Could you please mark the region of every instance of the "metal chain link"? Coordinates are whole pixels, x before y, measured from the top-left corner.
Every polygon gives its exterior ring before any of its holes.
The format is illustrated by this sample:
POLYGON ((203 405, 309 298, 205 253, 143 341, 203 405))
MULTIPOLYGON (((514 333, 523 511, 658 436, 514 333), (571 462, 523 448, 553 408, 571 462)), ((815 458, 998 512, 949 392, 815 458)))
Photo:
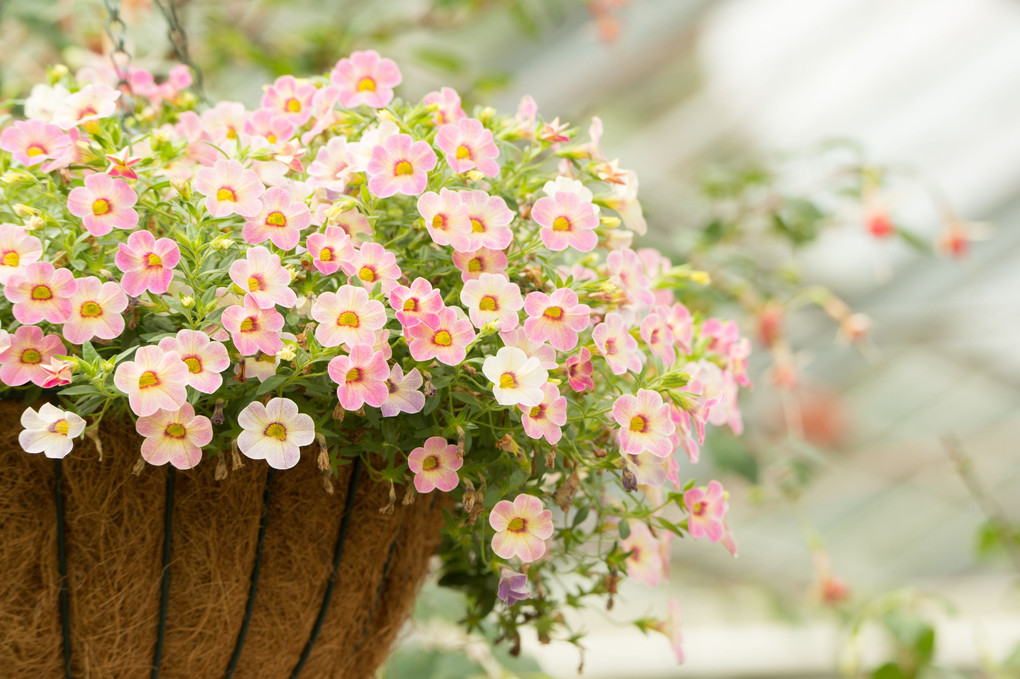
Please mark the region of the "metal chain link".
POLYGON ((207 101, 203 85, 203 74, 197 65, 192 61, 189 51, 187 34, 178 17, 177 10, 177 0, 153 0, 167 21, 168 29, 167 35, 173 47, 175 53, 179 61, 190 69, 193 79, 192 87, 201 102, 207 101))
POLYGON ((135 106, 133 89, 129 80, 131 57, 125 46, 126 34, 126 25, 120 15, 120 0, 103 0, 108 14, 105 29, 113 47, 110 57, 118 79, 117 88, 121 93, 118 104, 121 111, 121 124, 124 125, 127 117, 134 111, 135 106))

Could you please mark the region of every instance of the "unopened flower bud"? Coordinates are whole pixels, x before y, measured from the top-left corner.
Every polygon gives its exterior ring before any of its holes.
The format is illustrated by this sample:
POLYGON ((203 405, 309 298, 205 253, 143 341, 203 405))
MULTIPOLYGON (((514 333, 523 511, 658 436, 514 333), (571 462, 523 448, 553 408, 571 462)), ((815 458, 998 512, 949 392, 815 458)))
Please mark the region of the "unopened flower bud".
POLYGON ((180 303, 183 308, 190 308, 194 306, 195 301, 193 296, 189 295, 182 295, 180 298, 180 303))
POLYGON ((484 125, 493 119, 497 114, 496 109, 490 106, 488 106, 481 109, 481 110, 478 114, 477 119, 484 125))
POLYGON ((176 177, 171 179, 170 182, 171 187, 179 196, 185 200, 190 200, 192 194, 191 181, 176 177))
POLYGON ((471 169, 465 173, 468 179, 473 182, 479 182, 485 180, 485 175, 479 171, 475 169, 471 169))
POLYGON ((25 227, 28 231, 32 231, 40 228, 44 226, 44 220, 39 216, 35 215, 26 220, 25 227))
POLYGON ((378 109, 377 114, 378 118, 382 121, 388 121, 396 123, 399 121, 395 117, 389 110, 385 109, 378 109))
POLYGON ((48 68, 48 76, 51 85, 55 84, 62 79, 67 76, 69 72, 67 66, 63 64, 56 64, 48 68))
POLYGON ((276 353, 276 357, 283 361, 292 361, 296 356, 296 345, 288 342, 284 344, 282 349, 276 353))
POLYGON ((629 466, 623 469, 622 476, 622 482, 625 489, 629 492, 636 492, 638 484, 636 476, 629 466))
POLYGON ((26 218, 38 215, 39 211, 35 208, 24 204, 15 204, 13 208, 15 212, 19 217, 26 218))
POLYGON ((600 223, 605 227, 613 229, 619 227, 621 223, 621 221, 618 217, 609 215, 605 215, 600 218, 600 223))
POLYGON ((230 239, 226 238, 218 238, 211 242, 212 249, 223 250, 229 249, 234 244, 230 239))

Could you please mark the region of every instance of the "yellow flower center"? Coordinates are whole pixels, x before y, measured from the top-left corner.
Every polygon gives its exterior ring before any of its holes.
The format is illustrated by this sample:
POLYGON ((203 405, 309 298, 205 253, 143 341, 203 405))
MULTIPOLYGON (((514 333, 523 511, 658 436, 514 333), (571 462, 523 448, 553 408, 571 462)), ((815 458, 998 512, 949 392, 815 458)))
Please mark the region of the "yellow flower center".
POLYGON ((367 91, 372 92, 376 91, 376 82, 371 76, 365 76, 359 80, 356 87, 356 91, 360 92, 367 91))
POLYGON ((287 430, 285 426, 277 421, 268 425, 263 434, 281 441, 285 440, 287 436, 287 430))
POLYGON ((153 371, 146 371, 139 377, 138 386, 141 389, 149 388, 160 384, 160 380, 157 374, 153 371))
POLYGON ((186 430, 184 426, 178 423, 170 423, 165 429, 164 433, 166 437, 177 439, 183 439, 186 435, 186 430))
POLYGON ((361 379, 361 374, 360 369, 356 368, 351 368, 347 373, 344 380, 348 383, 357 382, 361 379))
POLYGON ((332 248, 325 247, 321 250, 319 257, 320 261, 327 262, 332 261, 334 256, 332 248))
POLYGON ((543 406, 539 405, 531 408, 529 412, 529 417, 536 418, 542 415, 543 410, 543 406))
POLYGON ((276 144, 277 139, 275 135, 276 134, 270 133, 266 135, 266 137, 267 141, 272 144, 276 144))
POLYGON ((509 372, 505 372, 500 377, 499 384, 500 388, 507 389, 517 388, 518 384, 514 374, 509 372))
POLYGON ((498 309, 498 305, 495 296, 488 295, 483 297, 480 301, 479 305, 479 309, 485 311, 494 311, 498 309))
POLYGON ((468 272, 478 272, 482 270, 482 260, 476 257, 469 260, 468 265, 468 272))
POLYGON ((707 507, 705 502, 696 502, 692 509, 692 513, 696 516, 702 516, 705 512, 707 507))
POLYGON ((301 102, 296 99, 292 97, 287 100, 285 104, 285 110, 291 113, 296 113, 301 112, 302 108, 301 102))
POLYGON ((8 251, 3 254, 2 262, 4 266, 17 267, 20 262, 20 256, 18 252, 12 251, 8 251))
POLYGON ((470 222, 472 227, 472 233, 485 233, 485 228, 484 223, 476 218, 470 218, 470 222))
POLYGON ((247 283, 249 291, 252 292, 260 291, 262 289, 262 285, 260 279, 254 276, 250 276, 247 283))
POLYGON ((38 144, 34 144, 29 146, 26 150, 26 155, 31 158, 40 155, 45 154, 46 152, 45 148, 38 144))
POLYGON ((439 466, 439 462, 437 456, 432 455, 425 458, 422 463, 422 467, 423 471, 430 471, 435 469, 439 466))
POLYGON ((149 253, 147 256, 147 265, 150 267, 162 267, 163 264, 161 258, 157 254, 153 253, 149 253))
POLYGON ((377 276, 375 271, 371 268, 367 266, 363 266, 359 271, 359 277, 362 281, 369 282, 373 282, 377 280, 377 276))
POLYGON ((395 165, 394 172, 395 175, 400 176, 412 175, 414 173, 414 169, 412 165, 409 161, 405 160, 401 160, 395 165))
POLYGON ((183 361, 188 367, 190 373, 196 374, 202 372, 202 361, 198 357, 194 356, 190 356, 183 359, 183 361))
POLYGON ((462 145, 457 148, 455 155, 456 159, 460 160, 467 159, 471 159, 471 151, 466 145, 462 145))
POLYGON ((356 328, 360 326, 360 320, 358 314, 352 311, 345 311, 339 315, 337 322, 337 326, 344 326, 356 328))
POLYGON ((49 287, 45 285, 35 285, 31 292, 31 298, 34 300, 38 300, 42 301, 52 299, 53 295, 49 287))
POLYGON ((441 214, 438 214, 433 217, 432 224, 432 229, 442 230, 446 230, 447 219, 445 215, 441 214))
POLYGON ((267 226, 281 227, 285 227, 287 222, 286 218, 280 211, 274 211, 268 215, 265 221, 267 226))
POLYGON ((403 311, 409 311, 413 312, 418 311, 418 303, 417 299, 412 297, 406 300, 403 305, 403 311))
POLYGON ((80 316, 87 318, 93 318, 102 316, 103 312, 101 307, 95 301, 87 301, 80 307, 80 316))
POLYGON ((550 306, 543 312, 543 316, 550 319, 556 320, 560 319, 563 315, 563 311, 562 307, 556 306, 550 306))
POLYGON ((66 436, 69 431, 69 424, 66 419, 62 419, 55 422, 52 426, 52 431, 60 434, 66 436))
POLYGON ((37 364, 41 362, 42 358, 40 352, 35 349, 27 349, 22 354, 20 360, 22 364, 37 364))
POLYGON ((517 533, 524 532, 527 527, 527 522, 524 518, 520 517, 516 517, 510 521, 508 525, 507 530, 517 533))
POLYGON ((111 208, 110 203, 104 199, 97 199, 93 204, 92 209, 93 215, 98 216, 104 215, 110 212, 111 208))
POLYGON ((646 420, 641 416, 636 416, 631 419, 629 426, 629 430, 632 432, 636 432, 640 433, 645 431, 647 426, 646 420))
POLYGON ((237 139, 237 133, 236 128, 230 126, 227 130, 227 138, 232 140, 237 139))
POLYGON ((245 333, 254 331, 258 330, 258 326, 255 317, 247 317, 241 322, 240 327, 240 331, 245 333))
POLYGON ((236 193, 231 189, 227 187, 222 187, 216 192, 216 197, 217 201, 225 201, 236 202, 237 198, 236 193))
POLYGON ((552 227, 554 231, 571 231, 571 223, 569 219, 563 216, 559 216, 553 221, 553 225, 552 227))
POLYGON ((450 346, 452 343, 452 336, 447 330, 441 330, 435 334, 433 338, 433 342, 437 345, 444 346, 450 346))

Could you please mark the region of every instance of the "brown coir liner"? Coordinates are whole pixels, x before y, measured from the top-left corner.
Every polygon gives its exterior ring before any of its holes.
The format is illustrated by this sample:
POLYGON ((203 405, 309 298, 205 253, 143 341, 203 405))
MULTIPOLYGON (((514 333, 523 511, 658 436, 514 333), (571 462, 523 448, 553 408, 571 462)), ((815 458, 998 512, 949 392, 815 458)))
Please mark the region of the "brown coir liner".
MULTIPOLYGON (((102 461, 92 443, 80 438, 63 464, 70 631, 74 678, 137 679, 151 675, 159 621, 167 467, 145 466, 138 477, 130 473, 139 457, 140 440, 130 425, 105 421, 101 424, 102 461)), ((196 469, 175 474, 169 595, 160 679, 189 679, 224 676, 238 637, 248 598, 268 468, 263 461, 250 461, 221 481, 214 481, 215 463, 207 458, 196 469)), ((354 497, 349 528, 328 613, 300 675, 309 679, 369 678, 384 659, 411 606, 439 541, 441 506, 426 495, 386 516, 378 511, 389 502, 389 486, 375 483, 362 470, 354 497)), ((309 638, 326 590, 347 495, 351 465, 344 467, 331 496, 324 489, 310 448, 295 468, 274 473, 258 590, 245 644, 233 676, 237 679, 290 678, 309 638)), ((6 679, 64 678, 58 572, 54 461, 22 451, 17 441, 24 404, 0 400, 0 677, 6 679)))

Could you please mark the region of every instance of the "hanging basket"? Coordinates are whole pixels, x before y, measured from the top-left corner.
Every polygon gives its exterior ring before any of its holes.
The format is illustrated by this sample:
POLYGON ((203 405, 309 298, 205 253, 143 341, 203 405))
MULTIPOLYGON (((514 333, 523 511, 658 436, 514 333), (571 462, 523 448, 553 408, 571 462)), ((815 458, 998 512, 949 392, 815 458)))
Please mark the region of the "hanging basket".
POLYGON ((263 462, 250 462, 218 482, 210 460, 187 472, 146 466, 138 476, 132 474, 140 443, 131 426, 103 421, 101 426, 102 460, 92 444, 81 444, 62 462, 24 453, 17 441, 22 403, 0 401, 0 674, 6 679, 63 677, 138 678, 254 677, 369 678, 383 660, 407 615, 439 541, 441 505, 427 496, 406 507, 398 502, 391 515, 379 512, 390 500, 390 487, 374 482, 358 462, 343 467, 332 496, 324 491, 312 450, 304 450, 302 462, 287 472, 271 472, 263 462))

